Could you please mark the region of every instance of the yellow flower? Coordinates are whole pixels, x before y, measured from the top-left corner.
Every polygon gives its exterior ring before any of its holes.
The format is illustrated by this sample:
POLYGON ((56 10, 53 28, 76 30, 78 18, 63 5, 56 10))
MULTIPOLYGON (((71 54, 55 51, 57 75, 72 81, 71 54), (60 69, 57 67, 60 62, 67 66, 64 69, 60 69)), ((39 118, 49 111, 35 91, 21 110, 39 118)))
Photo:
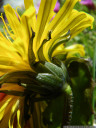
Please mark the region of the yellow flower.
MULTIPOLYGON (((0 102, 0 126, 2 126, 2 128, 6 128, 8 127, 8 123, 9 121, 9 126, 10 128, 13 127, 14 120, 16 113, 17 115, 17 124, 18 128, 20 128, 19 124, 20 126, 22 122, 21 123, 21 119, 23 119, 24 114, 23 110, 24 112, 24 97, 18 96, 9 95, 5 95, 4 97, 0 102)), ((24 88, 21 87, 16 84, 10 84, 6 83, 8 84, 4 84, 2 88, 0 89, 1 91, 4 90, 18 91, 22 91, 23 94, 24 88), (14 89, 13 87, 14 85, 14 89)), ((1 93, 0 97, 2 95, 1 93)))
MULTIPOLYGON (((6 95, 2 101, 0 103, 0 126, 2 126, 2 128, 6 128, 9 124, 9 128, 13 128, 14 124, 14 121, 17 114, 17 127, 20 128, 22 127, 22 123, 21 119, 24 121, 22 116, 24 115, 24 106, 25 96, 24 96, 26 88, 26 84, 30 84, 34 80, 34 76, 36 73, 36 69, 32 68, 35 63, 39 61, 45 61, 52 62, 52 57, 55 57, 56 55, 63 54, 67 54, 68 57, 70 57, 75 53, 79 53, 82 57, 84 54, 84 47, 78 44, 71 46, 67 48, 63 45, 64 43, 75 36, 86 28, 90 26, 92 29, 94 19, 93 18, 93 17, 83 12, 77 12, 79 11, 73 9, 74 6, 78 0, 67 0, 61 9, 55 16, 52 21, 51 19, 54 15, 54 12, 53 12, 55 4, 56 4, 56 0, 41 0, 41 2, 38 14, 36 20, 36 12, 33 4, 33 0, 24 0, 26 10, 22 16, 20 17, 17 11, 12 8, 9 4, 5 6, 4 7, 5 13, 9 24, 6 24, 1 14, 1 17, 4 24, 4 36, 0 31, 0 76, 2 76, 0 80, 0 83, 4 85, 2 85, 0 91, 11 95, 6 95), (19 87, 19 82, 24 83, 25 88, 20 86, 19 87), (13 93, 18 96, 12 96, 13 93), (17 18, 16 14, 17 12, 18 16, 17 18), (3 83, 7 83, 9 84, 3 84, 3 83), (19 16, 19 21, 18 19, 19 16)), ((41 126, 38 122, 38 128, 41 126)), ((30 127, 34 127, 33 126, 32 122, 30 127)), ((37 115, 39 116, 39 111, 37 115)), ((38 106, 37 109, 36 111, 38 111, 38 106)))

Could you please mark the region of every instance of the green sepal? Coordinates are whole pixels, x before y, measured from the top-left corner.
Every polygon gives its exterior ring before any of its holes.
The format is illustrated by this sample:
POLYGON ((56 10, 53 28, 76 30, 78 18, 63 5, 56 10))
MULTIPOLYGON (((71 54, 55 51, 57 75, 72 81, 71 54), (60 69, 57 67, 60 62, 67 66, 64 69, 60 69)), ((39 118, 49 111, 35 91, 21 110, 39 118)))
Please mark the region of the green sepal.
POLYGON ((70 33, 70 29, 67 33, 59 38, 56 39, 52 44, 48 52, 49 58, 51 61, 52 59, 52 54, 56 48, 62 44, 64 44, 64 43, 69 41, 71 37, 70 33))
POLYGON ((34 33, 32 29, 32 36, 29 41, 28 52, 28 58, 30 67, 33 69, 33 65, 35 62, 35 58, 36 60, 33 50, 33 40, 35 36, 35 31, 34 33))
POLYGON ((29 94, 27 93, 31 94, 33 92, 36 94, 40 94, 42 97, 42 95, 46 95, 46 96, 54 91, 53 90, 51 87, 44 85, 39 82, 31 84, 21 84, 21 86, 25 88, 25 94, 29 94))
POLYGON ((64 64, 65 63, 59 62, 59 64, 55 63, 56 64, 52 63, 46 61, 44 62, 38 62, 34 64, 34 68, 35 66, 34 70, 38 73, 46 73, 53 74, 53 75, 58 77, 62 79, 63 81, 64 83, 66 79, 67 76, 68 78, 67 70, 64 64))
POLYGON ((37 76, 36 77, 36 81, 37 79, 38 83, 41 83, 44 87, 45 88, 49 86, 49 90, 50 88, 52 92, 52 89, 54 92, 53 88, 56 89, 58 88, 56 87, 61 88, 63 88, 64 87, 67 80, 68 74, 67 75, 67 70, 64 64, 65 63, 60 62, 60 64, 58 65, 48 62, 44 61, 46 62, 38 62, 34 64, 34 67, 36 68, 34 68, 36 72, 38 72, 37 76))
MULTIPOLYGON (((65 64, 65 63, 54 57, 52 59, 53 64, 54 64, 59 67, 60 67, 62 71, 61 74, 63 73, 63 78, 64 76, 63 80, 64 79, 66 84, 66 82, 69 83, 70 81, 68 73, 67 68, 65 64)), ((61 72, 58 70, 57 68, 58 72, 61 72)), ((54 69, 54 68, 53 67, 53 69, 54 69)))
POLYGON ((51 74, 47 73, 38 73, 37 78, 36 76, 36 80, 37 80, 41 83, 45 85, 53 88, 53 89, 57 89, 58 87, 61 88, 63 84, 63 83, 62 79, 51 74))
POLYGON ((45 43, 51 39, 51 35, 52 31, 50 30, 48 33, 48 39, 44 39, 42 43, 42 44, 37 52, 39 60, 42 61, 46 61, 46 60, 43 53, 43 47, 45 43))
POLYGON ((17 84, 22 83, 28 83, 26 84, 30 83, 34 83, 33 82, 37 74, 36 73, 31 71, 26 70, 24 71, 16 71, 8 73, 7 73, 4 75, 0 77, 0 84, 7 83, 19 83, 17 84))
POLYGON ((48 69, 50 70, 50 72, 56 76, 57 76, 65 81, 65 75, 63 75, 67 72, 63 72, 62 68, 54 64, 49 62, 45 62, 44 66, 48 69))
POLYGON ((90 69, 91 64, 90 60, 82 58, 74 57, 73 57, 66 59, 65 62, 64 62, 67 67, 71 64, 70 63, 74 61, 86 64, 86 67, 87 65, 90 69))
POLYGON ((46 68, 44 64, 46 63, 43 61, 41 61, 34 64, 34 70, 38 73, 51 73, 47 67, 46 68))
POLYGON ((8 95, 9 95, 22 96, 24 96, 24 92, 20 91, 8 90, 0 90, 0 93, 4 93, 8 95))

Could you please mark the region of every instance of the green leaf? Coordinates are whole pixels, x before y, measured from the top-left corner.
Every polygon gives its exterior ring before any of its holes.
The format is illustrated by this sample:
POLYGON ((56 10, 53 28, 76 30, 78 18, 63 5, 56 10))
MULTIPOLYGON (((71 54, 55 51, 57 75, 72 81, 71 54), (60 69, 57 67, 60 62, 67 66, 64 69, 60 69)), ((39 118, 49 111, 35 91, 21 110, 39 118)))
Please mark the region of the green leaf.
POLYGON ((90 119, 93 113, 92 104, 92 91, 93 93, 92 78, 90 72, 89 73, 88 63, 82 59, 81 60, 79 59, 76 60, 76 58, 72 60, 71 58, 69 61, 69 63, 67 63, 68 71, 71 81, 71 86, 73 94, 74 99, 73 106, 72 118, 71 125, 89 125, 90 123, 90 119))

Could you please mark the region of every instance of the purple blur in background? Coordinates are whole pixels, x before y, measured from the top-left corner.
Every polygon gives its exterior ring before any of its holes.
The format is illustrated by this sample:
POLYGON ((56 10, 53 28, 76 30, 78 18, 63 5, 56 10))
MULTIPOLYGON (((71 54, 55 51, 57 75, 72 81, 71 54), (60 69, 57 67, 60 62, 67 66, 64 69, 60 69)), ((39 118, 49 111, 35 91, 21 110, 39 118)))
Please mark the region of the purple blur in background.
POLYGON ((96 8, 92 0, 81 0, 81 2, 79 2, 83 5, 85 5, 90 9, 95 10, 96 8))
MULTIPOLYGON (((59 0, 57 0, 54 10, 54 12, 58 13, 56 12, 58 12, 60 8, 60 4, 59 0)), ((35 4, 34 3, 36 10, 36 12, 37 14, 39 9, 40 3, 41 0, 38 0, 37 4, 36 2, 34 2, 35 4)))
POLYGON ((58 13, 57 12, 59 11, 60 7, 60 2, 57 0, 54 10, 54 12, 58 13))

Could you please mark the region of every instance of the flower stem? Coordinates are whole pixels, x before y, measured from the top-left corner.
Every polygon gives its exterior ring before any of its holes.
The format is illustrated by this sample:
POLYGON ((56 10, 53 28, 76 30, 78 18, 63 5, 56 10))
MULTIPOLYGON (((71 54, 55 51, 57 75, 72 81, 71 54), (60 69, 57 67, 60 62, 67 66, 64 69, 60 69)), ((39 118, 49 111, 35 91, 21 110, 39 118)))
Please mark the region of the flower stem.
MULTIPOLYGON (((94 82, 96 82, 95 77, 96 79, 96 73, 95 75, 96 69, 96 42, 95 44, 94 54, 93 61, 93 78, 94 82)), ((95 93, 96 89, 96 83, 94 86, 93 92, 93 96, 92 105, 94 111, 95 109, 95 97, 96 91, 95 93)), ((91 122, 92 125, 94 122, 94 115, 92 115, 91 122)))

